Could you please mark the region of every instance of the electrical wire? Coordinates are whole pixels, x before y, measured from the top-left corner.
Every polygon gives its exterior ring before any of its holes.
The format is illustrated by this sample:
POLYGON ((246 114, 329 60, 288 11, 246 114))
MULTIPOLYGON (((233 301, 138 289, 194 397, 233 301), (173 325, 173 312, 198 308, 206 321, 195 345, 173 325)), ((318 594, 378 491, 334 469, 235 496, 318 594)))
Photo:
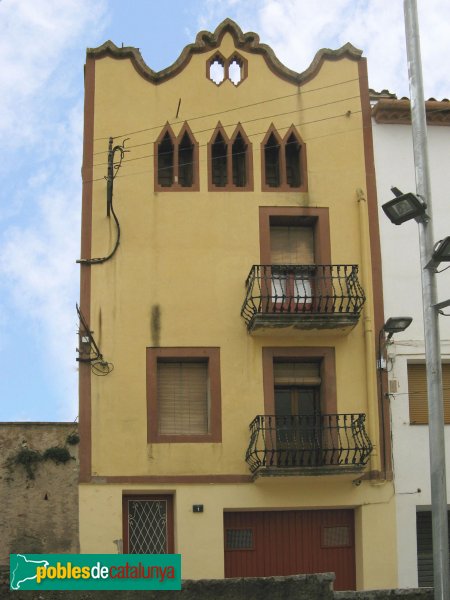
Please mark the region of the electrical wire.
POLYGON ((111 259, 119 247, 121 234, 120 224, 116 214, 113 205, 112 200, 110 204, 110 209, 114 220, 116 225, 117 232, 116 237, 116 241, 114 246, 110 253, 106 256, 98 258, 86 259, 80 259, 75 262, 86 265, 90 265, 101 264, 111 259))
MULTIPOLYGON (((108 197, 108 207, 112 215, 116 225, 117 230, 116 241, 114 247, 108 255, 103 257, 87 259, 80 259, 75 262, 84 265, 93 265, 102 264, 112 258, 120 245, 121 231, 120 224, 117 216, 114 210, 113 199, 113 181, 117 176, 122 164, 123 158, 126 151, 124 148, 124 144, 126 140, 124 140, 122 146, 116 146, 111 152, 111 161, 114 161, 114 153, 119 150, 120 154, 120 159, 117 165, 112 164, 112 168, 115 172, 110 180, 111 186, 110 197, 108 197)), ((109 180, 107 177, 103 179, 109 180)))
POLYGON ((386 434, 385 415, 385 408, 383 400, 385 398, 384 391, 384 375, 381 366, 383 356, 382 355, 386 348, 386 344, 387 340, 384 340, 384 344, 382 348, 382 336, 384 339, 384 329, 380 329, 378 337, 378 372, 379 380, 378 384, 379 392, 379 416, 381 420, 382 456, 383 473, 386 473, 387 465, 387 460, 386 456, 387 452, 386 434))
POLYGON ((114 365, 111 363, 104 361, 97 361, 91 363, 91 370, 94 375, 99 376, 105 376, 112 372, 114 369, 114 365))
POLYGON ((87 337, 89 346, 88 350, 77 351, 81 354, 77 359, 78 362, 83 363, 89 363, 92 373, 98 376, 106 376, 114 369, 114 365, 104 360, 102 353, 96 343, 92 333, 81 311, 80 307, 76 303, 76 309, 80 322, 79 335, 87 337), (82 353, 86 356, 81 356, 82 353))
MULTIPOLYGON (((418 392, 412 391, 408 392, 392 392, 386 393, 386 395, 393 396, 402 396, 400 395, 413 396, 422 395, 423 392, 417 391, 418 392)), ((444 386, 442 388, 443 391, 450 391, 450 387, 444 386)))
MULTIPOLYGON (((281 116, 285 116, 289 114, 305 112, 306 110, 310 110, 356 99, 361 96, 358 95, 348 97, 301 109, 297 108, 292 110, 254 118, 222 125, 222 127, 237 127, 240 125, 250 123, 261 120, 270 119, 281 116)), ((171 124, 167 122, 163 125, 148 129, 163 129, 169 126, 191 122, 195 119, 178 121, 171 124)), ((215 126, 202 129, 192 132, 192 135, 216 130, 217 125, 213 125, 215 126)), ((139 143, 127 147, 130 149, 152 144, 156 141, 151 139, 151 141, 139 143)), ((104 150, 93 154, 93 156, 105 154, 106 150, 104 150)), ((94 167, 108 163, 94 163, 94 167)), ((221 111, 218 115, 225 113, 229 111, 221 111)), ((303 124, 313 123, 316 121, 311 121, 303 124)), ((250 134, 254 136, 258 134, 250 134)))
MULTIPOLYGON (((308 138, 308 142, 338 135, 348 134, 370 128, 370 126, 359 126, 354 128, 343 131, 334 132, 308 138)), ((140 171, 118 175, 118 178, 120 178, 144 174, 154 171, 150 168, 140 171)), ((106 178, 103 176, 92 179, 86 179, 82 180, 83 184, 91 183, 101 181, 106 178)), ((209 161, 208 156, 202 159, 198 159, 198 165, 209 161)), ((263 149, 259 147, 255 147, 253 150, 254 153, 259 152, 263 149)), ((184 166, 197 164, 194 162, 183 163, 184 166)), ((141 158, 153 157, 156 155, 152 154, 141 158)), ((249 134, 248 138, 255 135, 262 135, 261 134, 249 134)), ((197 147, 207 147, 207 143, 197 147)), ((308 171, 316 173, 319 171, 308 171)), ((336 115, 339 116, 346 116, 346 114, 342 115, 336 115)), ((293 127, 300 127, 298 124, 293 127)), ((166 169, 165 167, 160 170, 166 169)))
MULTIPOLYGON (((343 114, 340 114, 313 120, 294 125, 295 127, 299 127, 329 120, 344 116, 347 116, 348 112, 343 114)), ((268 117, 260 117, 246 121, 241 122, 243 123, 248 123, 268 118, 273 118, 277 116, 281 116, 299 111, 289 111, 286 113, 280 113, 276 115, 271 115, 268 117)), ((193 135, 210 131, 215 131, 218 125, 193 132, 193 135)), ((124 161, 125 163, 144 158, 153 157, 155 154, 143 155, 145 156, 129 159, 124 161)), ((247 137, 251 137, 265 134, 267 131, 259 131, 259 132, 248 134, 247 137)), ((223 128, 228 127, 237 127, 242 123, 231 123, 222 126, 223 128)), ((154 140, 153 141, 129 147, 130 148, 154 144, 154 140)), ((95 167, 107 165, 106 161, 101 163, 95 163, 91 166, 95 167)), ((206 144, 199 144, 198 147, 200 148, 209 146, 207 142, 206 144)), ((351 112, 351 114, 357 114, 363 111, 360 110, 351 112)))
MULTIPOLYGON (((191 122, 195 120, 219 115, 234 111, 252 107, 292 97, 299 96, 299 92, 298 91, 294 93, 252 103, 238 106, 228 109, 211 113, 207 113, 185 119, 171 122, 172 125, 183 123, 187 121, 191 122)), ((348 83, 354 82, 359 80, 359 78, 353 78, 351 79, 307 90, 302 90, 302 96, 306 94, 327 89, 348 83)), ((114 139, 136 134, 147 131, 164 127, 166 123, 162 125, 153 126, 134 131, 112 136, 114 139)), ((108 140, 111 136, 94 138, 94 141, 108 140)))
MULTIPOLYGON (((343 113, 345 114, 334 115, 330 117, 325 117, 321 119, 318 119, 300 124, 294 124, 294 127, 298 127, 331 120, 345 116, 347 116, 347 113, 343 113)), ((148 158, 154 158, 156 154, 152 153, 141 156, 129 159, 122 161, 126 164, 136 161, 141 160, 148 158)), ((258 136, 267 133, 266 131, 256 132, 257 133, 248 134, 247 138, 248 137, 258 136)), ((347 133, 347 131, 342 132, 336 132, 332 134, 327 134, 324 136, 317 136, 320 137, 326 137, 330 135, 347 133)), ((208 147, 208 143, 204 144, 198 144, 197 146, 199 149, 208 147)), ((90 181, 98 181, 104 178, 102 176, 101 178, 90 180, 84 180, 83 183, 86 183, 90 181)), ((93 167, 103 166, 109 163, 98 163, 93 165, 93 167)), ((193 162, 189 162, 187 163, 183 163, 185 166, 190 165, 195 163, 193 162)), ((361 112, 360 110, 350 113, 353 114, 357 114, 361 112)), ((355 131, 360 130, 360 128, 356 128, 349 131, 355 131)), ((310 138, 309 141, 311 141, 319 138, 310 138)), ((203 161, 199 161, 199 163, 208 160, 204 159, 203 161)), ((255 151, 261 150, 256 148, 255 151)), ((168 169, 172 167, 170 167, 164 167, 168 169)), ((275 148, 278 144, 274 146, 275 148)), ((205 130, 207 131, 211 129, 205 130)))

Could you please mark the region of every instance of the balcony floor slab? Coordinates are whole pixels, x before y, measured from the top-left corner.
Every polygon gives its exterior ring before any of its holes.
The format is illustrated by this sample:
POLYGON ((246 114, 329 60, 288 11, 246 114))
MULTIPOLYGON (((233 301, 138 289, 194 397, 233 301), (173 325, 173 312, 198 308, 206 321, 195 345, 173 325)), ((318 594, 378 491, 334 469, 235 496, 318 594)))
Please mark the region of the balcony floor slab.
POLYGON ((254 335, 268 335, 273 334, 275 330, 283 329, 283 334, 296 333, 300 330, 317 333, 319 329, 335 335, 346 335, 356 326, 359 320, 359 315, 353 314, 317 314, 319 315, 301 313, 279 314, 280 313, 266 314, 259 313, 254 315, 248 325, 248 332, 254 335))
POLYGON ((359 474, 365 470, 365 466, 357 465, 324 465, 326 466, 302 467, 291 467, 287 468, 271 467, 260 467, 252 476, 253 481, 262 478, 295 477, 302 476, 300 477, 336 476, 351 476, 351 478, 359 474))

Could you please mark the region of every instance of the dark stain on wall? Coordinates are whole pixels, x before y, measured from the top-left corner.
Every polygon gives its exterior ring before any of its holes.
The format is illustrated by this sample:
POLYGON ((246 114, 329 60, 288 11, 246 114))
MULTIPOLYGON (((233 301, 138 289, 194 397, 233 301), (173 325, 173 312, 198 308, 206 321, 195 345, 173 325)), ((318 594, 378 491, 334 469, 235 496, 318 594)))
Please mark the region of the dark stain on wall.
POLYGON ((161 323, 161 310, 159 304, 153 304, 151 311, 151 331, 152 347, 160 347, 161 323))

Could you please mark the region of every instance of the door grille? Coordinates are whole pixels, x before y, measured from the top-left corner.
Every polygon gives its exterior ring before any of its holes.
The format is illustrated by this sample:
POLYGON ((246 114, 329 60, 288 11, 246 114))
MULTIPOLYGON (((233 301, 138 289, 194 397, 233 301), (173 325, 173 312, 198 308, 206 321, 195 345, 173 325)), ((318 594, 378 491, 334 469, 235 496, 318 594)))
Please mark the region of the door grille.
POLYGON ((136 554, 162 554, 167 553, 167 502, 164 500, 128 500, 128 521, 129 553, 136 554))

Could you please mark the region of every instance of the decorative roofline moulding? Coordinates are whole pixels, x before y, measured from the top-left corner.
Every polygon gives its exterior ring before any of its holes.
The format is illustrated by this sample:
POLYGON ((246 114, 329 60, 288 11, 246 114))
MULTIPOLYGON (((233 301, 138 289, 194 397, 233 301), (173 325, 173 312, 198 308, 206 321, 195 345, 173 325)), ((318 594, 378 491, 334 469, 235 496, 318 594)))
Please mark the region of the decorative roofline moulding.
MULTIPOLYGON (((376 123, 383 124, 389 123, 392 124, 402 124, 411 125, 411 112, 409 99, 392 99, 382 98, 372 107, 372 115, 376 123)), ((431 125, 450 126, 450 100, 445 100, 439 101, 431 99, 425 101, 427 124, 431 125)))
POLYGON ((352 60, 360 60, 363 52, 349 43, 336 50, 325 48, 318 51, 309 67, 300 74, 288 68, 279 61, 274 52, 268 45, 260 43, 258 34, 251 32, 243 33, 239 26, 232 20, 227 18, 219 24, 214 33, 207 31, 202 31, 197 34, 195 42, 186 46, 176 61, 170 66, 158 72, 151 69, 143 59, 139 49, 132 47, 119 48, 111 41, 107 41, 98 48, 87 48, 87 56, 95 59, 109 56, 118 59, 129 58, 139 74, 152 83, 159 84, 175 76, 187 66, 193 54, 201 54, 218 48, 225 33, 230 33, 233 37, 236 48, 255 54, 261 54, 272 72, 283 79, 297 85, 302 84, 316 74, 324 60, 338 60, 342 58, 348 58, 352 60))

